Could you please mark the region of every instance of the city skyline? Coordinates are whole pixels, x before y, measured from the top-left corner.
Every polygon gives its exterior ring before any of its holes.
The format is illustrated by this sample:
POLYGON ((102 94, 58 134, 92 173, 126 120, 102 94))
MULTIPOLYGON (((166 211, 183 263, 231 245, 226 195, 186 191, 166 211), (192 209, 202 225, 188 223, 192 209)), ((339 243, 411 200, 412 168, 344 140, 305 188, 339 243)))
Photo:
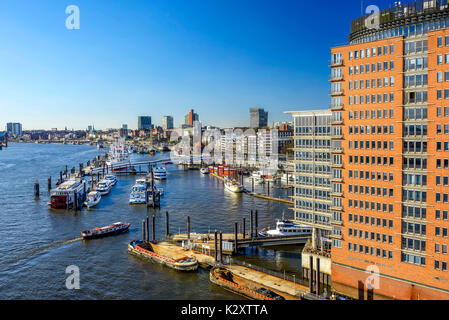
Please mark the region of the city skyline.
POLYGON ((56 127, 83 128, 92 123, 98 129, 119 128, 122 123, 132 124, 139 114, 149 114, 160 124, 167 109, 177 121, 182 119, 188 106, 193 106, 202 116, 202 124, 224 127, 246 126, 248 108, 266 108, 273 122, 287 120, 284 110, 297 110, 306 105, 326 109, 328 105, 327 87, 328 73, 326 61, 334 39, 344 39, 348 30, 344 24, 335 24, 334 11, 345 10, 356 19, 361 6, 355 1, 348 4, 329 4, 330 8, 323 13, 315 9, 315 4, 286 1, 280 6, 268 1, 244 3, 209 4, 197 1, 188 4, 178 0, 168 4, 162 1, 139 4, 78 1, 81 25, 80 30, 66 30, 65 25, 65 6, 49 1, 27 4, 6 1, 0 4, 0 27, 10 32, 1 34, 0 38, 8 51, 0 52, 0 59, 7 62, 2 71, 9 76, 0 80, 0 110, 5 117, 0 126, 4 127, 7 121, 21 122, 26 129, 48 129, 56 127), (318 42, 312 34, 302 32, 319 16, 323 22, 322 31, 331 28, 335 34, 328 35, 324 33, 318 42), (300 15, 303 9, 309 13, 305 18, 300 15), (308 49, 305 43, 313 43, 313 50, 308 49), (241 34, 242 26, 247 31, 241 34), (300 36, 305 39, 296 42, 300 36))

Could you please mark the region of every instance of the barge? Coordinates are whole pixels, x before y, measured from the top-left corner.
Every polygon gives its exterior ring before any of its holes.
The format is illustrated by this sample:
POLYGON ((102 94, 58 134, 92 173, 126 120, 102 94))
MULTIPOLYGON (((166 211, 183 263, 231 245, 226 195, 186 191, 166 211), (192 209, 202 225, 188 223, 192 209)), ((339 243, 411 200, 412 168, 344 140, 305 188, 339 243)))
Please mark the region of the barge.
POLYGON ((158 246, 158 244, 154 242, 146 242, 134 240, 128 244, 128 252, 135 255, 150 261, 158 263, 179 271, 196 271, 198 268, 198 262, 195 256, 181 256, 178 252, 172 251, 166 247, 158 246))
POLYGON ((250 288, 239 281, 239 277, 235 276, 232 272, 222 267, 214 267, 210 272, 210 281, 215 284, 227 290, 245 297, 252 300, 285 300, 285 298, 274 292, 268 289, 262 287, 256 288, 250 288))
POLYGON ((128 223, 118 222, 108 226, 100 228, 95 228, 91 230, 82 231, 81 234, 84 240, 89 239, 93 239, 100 238, 112 235, 123 233, 128 231, 130 226, 130 224, 128 223))

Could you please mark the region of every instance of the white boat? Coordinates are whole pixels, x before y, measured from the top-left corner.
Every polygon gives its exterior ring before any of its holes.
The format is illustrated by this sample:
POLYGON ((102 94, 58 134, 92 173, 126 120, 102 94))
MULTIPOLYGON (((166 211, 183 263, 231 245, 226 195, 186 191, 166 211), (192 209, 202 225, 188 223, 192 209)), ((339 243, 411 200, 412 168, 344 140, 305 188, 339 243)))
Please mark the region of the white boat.
POLYGON ((146 202, 146 198, 145 194, 147 189, 145 184, 137 184, 132 187, 132 189, 130 195, 129 203, 134 205, 139 204, 145 204, 146 202))
POLYGON ((153 173, 154 179, 159 180, 163 180, 167 179, 167 172, 165 167, 157 167, 153 169, 153 173))
POLYGON ((95 189, 96 189, 96 191, 100 192, 101 196, 105 196, 105 195, 109 194, 112 187, 111 183, 107 180, 103 179, 104 180, 100 180, 95 189))
POLYGON ((80 179, 72 178, 59 185, 59 186, 51 191, 49 204, 52 209, 72 209, 75 205, 75 198, 80 206, 83 204, 78 201, 84 196, 86 187, 86 182, 80 179))
POLYGON ((145 185, 147 184, 146 179, 142 178, 140 178, 135 181, 135 185, 137 185, 142 184, 140 185, 145 185))
POLYGON ((289 236, 308 235, 312 236, 312 227, 294 223, 294 222, 286 220, 278 220, 276 224, 276 229, 266 229, 259 232, 259 236, 264 237, 278 237, 289 236))
POLYGON ((116 176, 114 175, 107 175, 103 178, 106 180, 110 181, 111 185, 114 186, 116 185, 117 181, 118 181, 116 176))
POLYGON ((208 168, 201 168, 200 170, 201 174, 208 175, 210 172, 208 168))
POLYGON ((111 167, 111 171, 118 171, 126 168, 131 165, 129 152, 128 148, 125 144, 124 139, 116 139, 114 143, 110 147, 108 155, 108 160, 106 163, 107 166, 111 167))
POLYGON ((234 193, 242 193, 243 191, 243 185, 240 184, 240 183, 233 181, 229 179, 226 179, 224 183, 226 189, 234 193))
POLYGON ((101 193, 97 191, 91 191, 87 196, 85 203, 84 203, 87 208, 89 209, 99 204, 101 200, 101 193))

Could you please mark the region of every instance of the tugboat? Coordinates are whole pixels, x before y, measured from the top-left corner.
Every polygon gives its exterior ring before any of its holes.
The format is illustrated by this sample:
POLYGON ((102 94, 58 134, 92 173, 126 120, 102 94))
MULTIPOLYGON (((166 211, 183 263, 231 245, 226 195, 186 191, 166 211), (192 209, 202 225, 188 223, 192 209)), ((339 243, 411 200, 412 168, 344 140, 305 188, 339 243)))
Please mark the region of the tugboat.
POLYGON ((100 228, 95 228, 91 230, 82 231, 81 236, 85 239, 92 239, 99 238, 116 234, 127 232, 130 226, 130 224, 128 223, 118 222, 108 226, 100 228))

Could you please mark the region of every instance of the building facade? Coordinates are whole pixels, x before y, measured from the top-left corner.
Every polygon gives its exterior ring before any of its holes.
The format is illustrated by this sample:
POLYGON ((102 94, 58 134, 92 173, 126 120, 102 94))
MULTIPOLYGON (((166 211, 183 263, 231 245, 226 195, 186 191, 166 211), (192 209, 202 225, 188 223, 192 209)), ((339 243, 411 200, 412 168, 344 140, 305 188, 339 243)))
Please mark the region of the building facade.
POLYGON ((331 220, 332 213, 331 208, 332 204, 331 167, 331 119, 332 115, 330 111, 306 111, 304 112, 288 112, 293 116, 294 122, 294 166, 295 170, 294 195, 294 220, 299 223, 313 227, 312 248, 329 250, 331 246, 331 233, 332 231, 331 220))
POLYGON ((162 126, 164 130, 173 130, 174 128, 174 120, 172 116, 164 116, 163 119, 163 126, 162 126))
POLYGON ((350 45, 333 48, 330 64, 331 69, 332 151, 332 238, 332 280, 334 289, 338 292, 353 297, 363 297, 368 285, 374 286, 374 299, 449 299, 448 249, 449 173, 449 79, 449 7, 437 1, 418 1, 394 6, 380 12, 376 27, 372 27, 373 20, 364 16, 351 23, 350 45))
POLYGON ((151 116, 139 116, 138 119, 138 130, 151 130, 153 126, 152 125, 152 120, 151 116))
POLYGON ((10 137, 18 137, 22 136, 22 124, 20 123, 7 123, 6 127, 6 131, 10 137))
POLYGON ((268 111, 267 113, 264 109, 256 108, 251 108, 250 111, 250 127, 254 129, 268 126, 268 111))
POLYGON ((199 115, 197 113, 196 114, 192 108, 187 115, 185 117, 185 125, 188 125, 193 126, 195 122, 198 122, 199 120, 199 115))

